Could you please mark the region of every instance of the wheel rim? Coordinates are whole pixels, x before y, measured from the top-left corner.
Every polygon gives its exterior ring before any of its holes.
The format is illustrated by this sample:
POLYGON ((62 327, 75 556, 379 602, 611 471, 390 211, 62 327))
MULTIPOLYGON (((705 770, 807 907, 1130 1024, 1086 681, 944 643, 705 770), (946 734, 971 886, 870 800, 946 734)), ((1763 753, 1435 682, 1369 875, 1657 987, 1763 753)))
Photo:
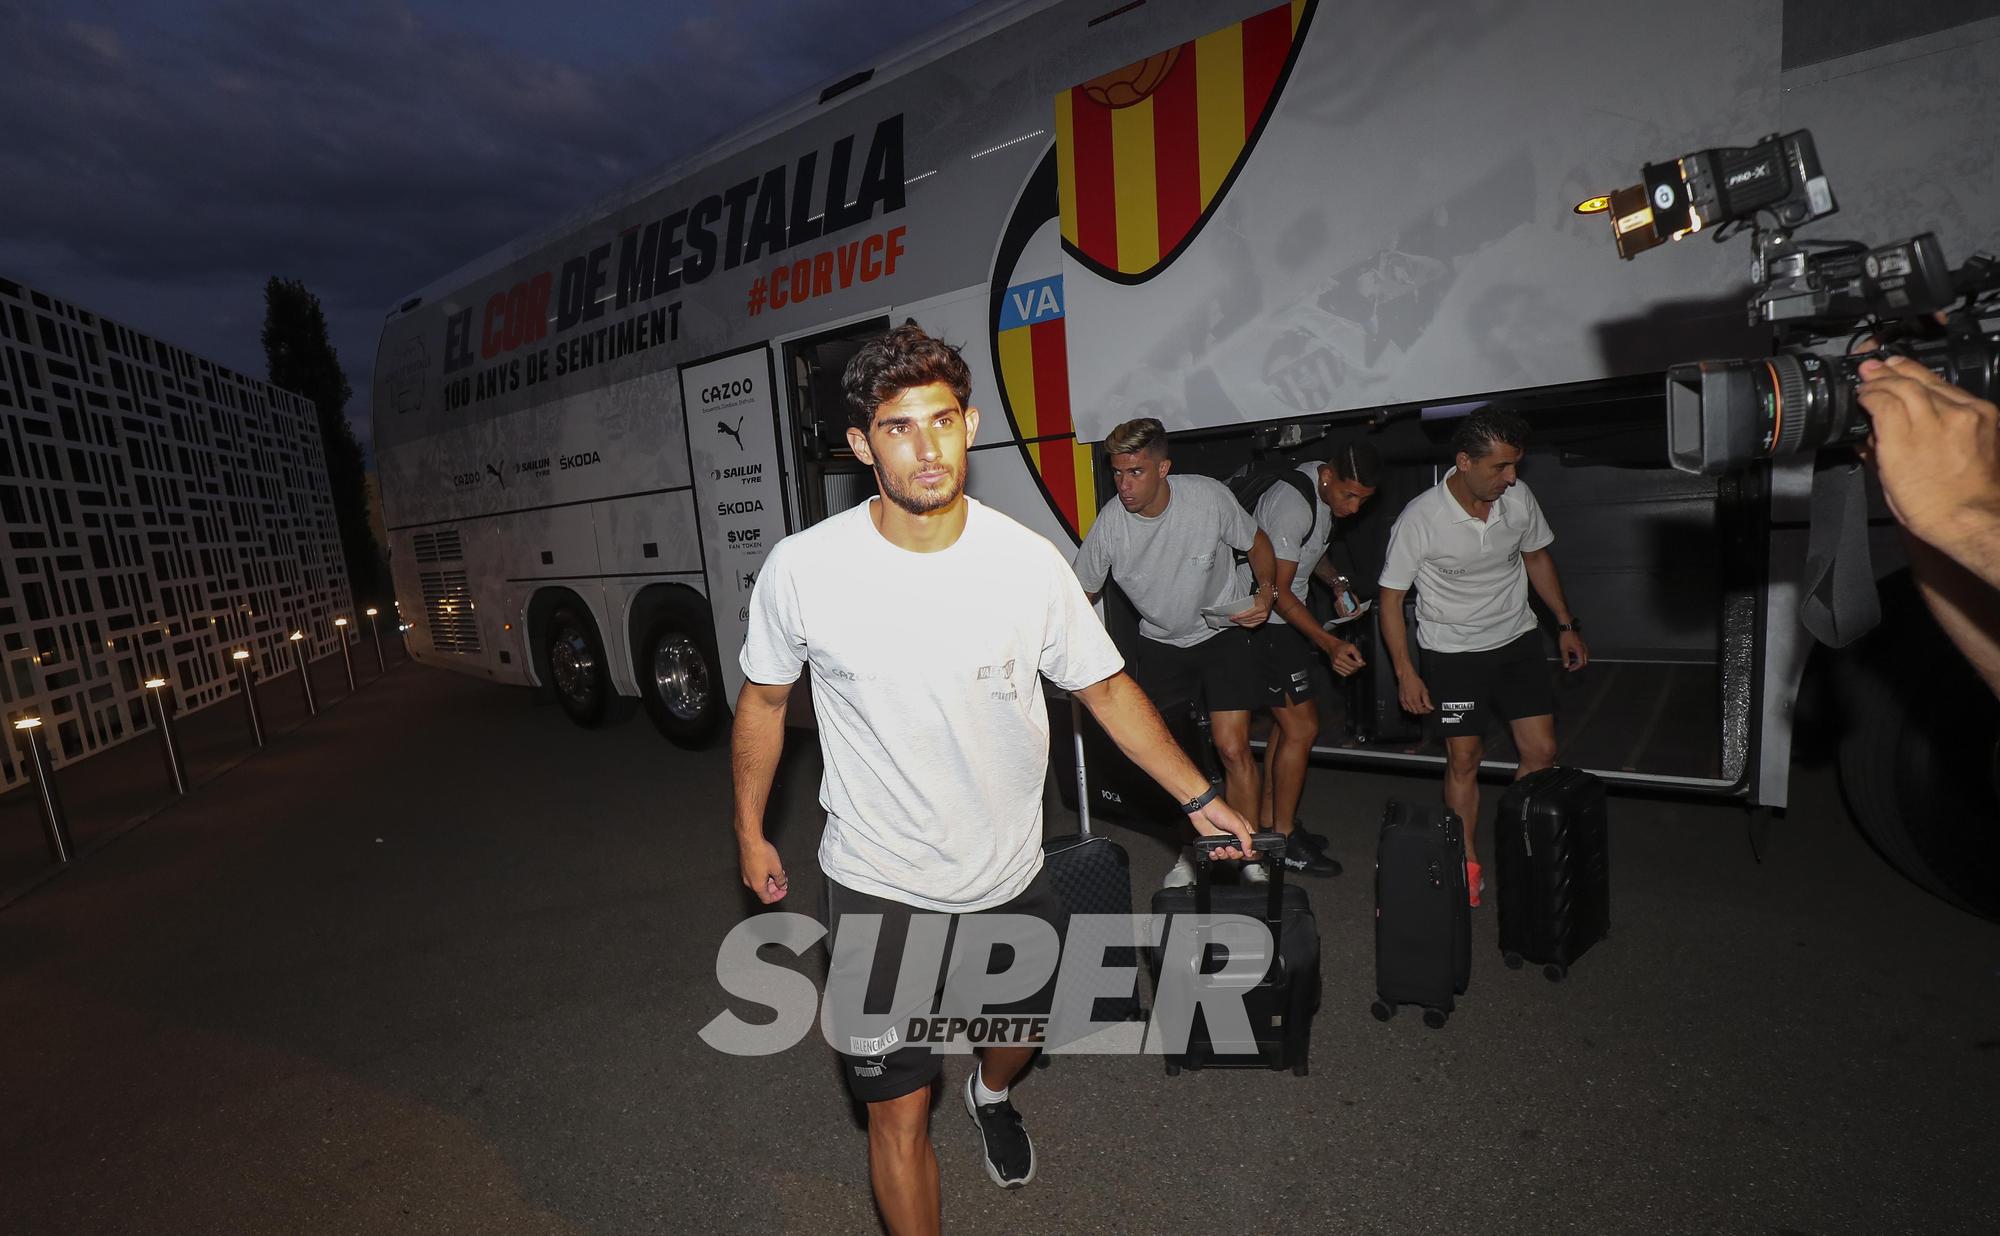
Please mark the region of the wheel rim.
POLYGON ((551 672, 557 691, 565 698, 579 705, 588 705, 595 691, 596 660, 589 642, 575 627, 564 627, 556 632, 550 647, 551 672))
POLYGON ((655 691, 662 704, 676 719, 692 721, 704 715, 709 708, 712 686, 707 660, 692 640, 684 634, 671 631, 656 644, 653 669, 655 691))

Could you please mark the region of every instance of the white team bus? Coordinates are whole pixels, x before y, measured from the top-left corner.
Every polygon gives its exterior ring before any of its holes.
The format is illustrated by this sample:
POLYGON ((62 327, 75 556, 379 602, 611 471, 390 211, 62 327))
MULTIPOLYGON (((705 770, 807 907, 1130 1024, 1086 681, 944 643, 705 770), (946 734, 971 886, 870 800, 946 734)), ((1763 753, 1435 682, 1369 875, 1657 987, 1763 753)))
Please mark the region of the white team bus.
MULTIPOLYGON (((1659 373, 1670 362, 1743 353, 1744 248, 1688 243, 1621 264, 1604 221, 1572 213, 1575 202, 1637 178, 1641 164, 1810 125, 1841 196, 1843 233, 1884 240, 1932 227, 1958 258, 2000 233, 1995 151, 1996 21, 1891 40, 1789 24, 1795 6, 1702 0, 1681 7, 1448 0, 1417 6, 1339 6, 1316 0, 1024 0, 984 7, 831 84, 692 158, 420 289, 388 315, 374 383, 378 466, 396 585, 416 658, 505 682, 546 687, 586 726, 641 700, 670 739, 699 745, 725 727, 750 589, 770 544, 873 491, 845 445, 838 375, 859 342, 907 316, 964 347, 983 417, 970 492, 1066 546, 1085 533, 1105 491, 1091 445, 1131 415, 1158 415, 1177 436, 1177 466, 1224 473, 1260 453, 1306 458, 1328 434, 1370 432, 1394 467, 1371 516, 1377 542, 1400 504, 1434 479, 1454 415, 1499 398, 1536 425, 1528 474, 1557 534, 1556 557, 1597 659, 1562 695, 1566 757, 1623 784, 1786 805, 1795 700, 1814 647, 1797 625, 1810 461, 1713 480, 1666 469, 1659 373), (1935 107, 1937 81, 1953 81, 1959 106, 1935 107), (1922 172, 1922 219, 1902 185, 1922 172)), ((1863 826, 1914 875, 1966 899, 1925 813, 1963 801, 1991 814, 1991 714, 1974 716, 1972 783, 1940 790, 1940 743, 1900 723, 1911 714, 1875 681, 1860 686, 1873 718, 1843 739, 1863 826)), ((1422 766, 1435 748, 1380 742, 1330 714, 1323 758, 1422 766)))

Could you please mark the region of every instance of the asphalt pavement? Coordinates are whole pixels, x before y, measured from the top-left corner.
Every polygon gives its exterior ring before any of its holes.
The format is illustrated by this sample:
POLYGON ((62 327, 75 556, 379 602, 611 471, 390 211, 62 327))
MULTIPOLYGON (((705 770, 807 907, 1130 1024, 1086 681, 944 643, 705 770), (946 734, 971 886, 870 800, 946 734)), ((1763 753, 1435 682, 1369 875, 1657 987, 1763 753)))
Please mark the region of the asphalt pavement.
MULTIPOLYGON (((585 733, 527 693, 412 665, 372 682, 171 802, 126 820, 77 866, 0 909, 0 1233, 839 1233, 875 1231, 862 1134, 827 1047, 815 1037, 771 1058, 711 1051, 696 1032, 730 1003, 714 979, 716 946, 751 907, 735 878, 726 751, 678 752, 640 720, 585 733)), ((1156 1057, 1064 1056, 1015 1090, 1041 1155, 1038 1180, 1011 1193, 987 1181, 955 1095, 934 1107, 947 1230, 966 1233, 1757 1233, 1772 1236, 2000 1232, 1993 1109, 2000 1096, 2000 929, 1940 904, 1896 877, 1853 833, 1826 769, 1801 771, 1793 809, 1754 852, 1744 812, 1728 804, 1613 798, 1613 935, 1559 984, 1502 967, 1490 908, 1476 912, 1472 988, 1445 1029, 1372 1018, 1370 854, 1382 799, 1435 792, 1425 778, 1315 770, 1306 805, 1349 872, 1308 883, 1324 939, 1325 990, 1309 1077, 1233 1070, 1166 1078, 1156 1057)), ((815 887, 817 753, 809 741, 787 754, 772 814, 795 889, 815 887)), ((1164 834, 1111 828, 1132 855, 1138 909, 1173 859, 1164 834)), ((115 752, 64 771, 68 779, 113 777, 115 752)), ((32 816, 0 811, 8 829, 33 828, 32 816)))

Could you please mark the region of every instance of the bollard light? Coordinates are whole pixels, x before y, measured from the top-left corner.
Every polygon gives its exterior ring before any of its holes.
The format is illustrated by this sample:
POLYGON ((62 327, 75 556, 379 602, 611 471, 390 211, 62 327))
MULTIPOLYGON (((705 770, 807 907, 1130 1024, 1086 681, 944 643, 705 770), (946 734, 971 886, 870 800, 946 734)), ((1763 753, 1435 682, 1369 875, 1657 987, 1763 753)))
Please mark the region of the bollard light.
POLYGON ((244 701, 247 721, 254 746, 264 748, 265 742, 257 700, 249 650, 237 649, 231 655, 238 669, 239 691, 244 701))
POLYGON ((294 631, 288 638, 295 650, 295 657, 302 688, 303 697, 309 716, 316 715, 317 711, 316 701, 311 681, 304 641, 303 631, 294 631))
POLYGON ((168 680, 162 676, 146 679, 144 685, 148 692, 149 708, 160 737, 162 752, 171 783, 178 794, 187 793, 185 770, 174 729, 173 704, 167 695, 168 680))
POLYGON ((350 695, 355 692, 356 686, 352 664, 350 643, 347 629, 350 624, 346 617, 338 617, 334 621, 343 658, 345 674, 350 695))
POLYGON ((52 773, 52 763, 43 730, 43 720, 37 716, 28 716, 14 721, 18 747, 26 765, 52 859, 59 865, 65 865, 73 859, 74 851, 52 773))

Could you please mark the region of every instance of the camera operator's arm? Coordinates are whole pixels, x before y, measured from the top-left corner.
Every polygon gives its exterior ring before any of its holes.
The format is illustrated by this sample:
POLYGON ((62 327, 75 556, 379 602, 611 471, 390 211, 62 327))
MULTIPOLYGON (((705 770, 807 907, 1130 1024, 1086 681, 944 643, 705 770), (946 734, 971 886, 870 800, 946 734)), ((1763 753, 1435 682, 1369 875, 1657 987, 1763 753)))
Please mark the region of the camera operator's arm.
POLYGON ((1925 601, 1940 626, 1994 693, 2000 696, 2000 593, 1987 586, 1982 580, 1938 549, 1908 534, 1905 539, 1911 562, 1912 574, 1925 601))
POLYGON ((1992 404, 1945 382, 1925 366, 1908 358, 1894 357, 1887 362, 1867 361, 1860 368, 1859 400, 1873 421, 1872 453, 1891 512, 1914 536, 1945 553, 1991 587, 2000 588, 2000 411, 1992 404))
MULTIPOLYGON (((1529 580, 1536 594, 1564 627, 1574 627, 1575 620, 1567 606, 1552 555, 1547 548, 1523 552, 1522 557, 1529 580)), ((1565 668, 1571 671, 1579 670, 1588 664, 1588 650, 1579 632, 1573 629, 1561 631, 1559 642, 1565 668)))

